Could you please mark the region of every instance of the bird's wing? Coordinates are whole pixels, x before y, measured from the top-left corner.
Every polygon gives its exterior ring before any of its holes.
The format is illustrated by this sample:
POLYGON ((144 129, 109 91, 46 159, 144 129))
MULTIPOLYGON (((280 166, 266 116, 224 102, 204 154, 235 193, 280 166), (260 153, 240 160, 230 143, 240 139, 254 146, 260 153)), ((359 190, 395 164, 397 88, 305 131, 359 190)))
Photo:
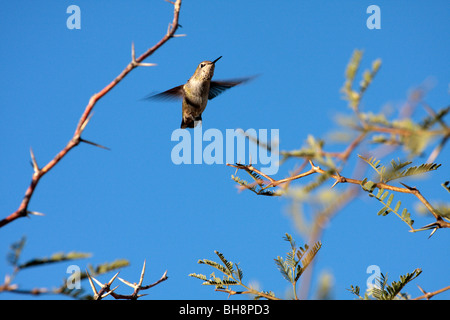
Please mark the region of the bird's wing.
POLYGON ((145 97, 144 100, 169 100, 182 99, 183 97, 183 84, 179 86, 175 87, 166 91, 156 94, 151 94, 145 97))
POLYGON ((248 81, 253 78, 248 77, 250 78, 243 78, 230 80, 220 81, 211 81, 210 84, 210 89, 208 97, 209 101, 210 100, 216 97, 226 90, 240 84, 248 81))

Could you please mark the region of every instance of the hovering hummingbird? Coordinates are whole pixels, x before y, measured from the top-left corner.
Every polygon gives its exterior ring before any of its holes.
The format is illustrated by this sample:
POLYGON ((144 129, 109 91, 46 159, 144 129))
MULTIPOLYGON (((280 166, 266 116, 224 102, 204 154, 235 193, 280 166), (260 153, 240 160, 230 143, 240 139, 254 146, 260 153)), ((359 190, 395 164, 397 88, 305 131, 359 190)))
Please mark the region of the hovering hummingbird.
POLYGON ((199 64, 190 79, 183 85, 178 86, 158 94, 149 96, 145 99, 182 99, 182 117, 181 128, 194 128, 198 121, 202 121, 202 114, 206 107, 208 101, 216 97, 226 90, 237 85, 246 82, 252 78, 244 78, 222 81, 211 81, 214 74, 215 64, 222 56, 220 57, 211 62, 212 61, 204 61, 199 64))

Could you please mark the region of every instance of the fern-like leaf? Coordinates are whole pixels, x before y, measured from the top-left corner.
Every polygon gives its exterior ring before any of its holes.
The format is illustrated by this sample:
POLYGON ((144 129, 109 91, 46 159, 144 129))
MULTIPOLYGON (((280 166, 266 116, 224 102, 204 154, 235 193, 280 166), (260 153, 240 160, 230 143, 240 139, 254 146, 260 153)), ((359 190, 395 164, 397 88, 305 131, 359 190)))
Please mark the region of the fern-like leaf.
POLYGON ((386 182, 402 178, 409 176, 422 174, 428 172, 436 170, 441 166, 441 164, 429 163, 422 164, 419 166, 410 167, 410 168, 400 171, 400 169, 410 164, 412 162, 406 162, 402 164, 397 164, 394 160, 393 168, 392 172, 387 176, 386 182))
POLYGON ((450 181, 447 181, 441 184, 450 194, 450 181))

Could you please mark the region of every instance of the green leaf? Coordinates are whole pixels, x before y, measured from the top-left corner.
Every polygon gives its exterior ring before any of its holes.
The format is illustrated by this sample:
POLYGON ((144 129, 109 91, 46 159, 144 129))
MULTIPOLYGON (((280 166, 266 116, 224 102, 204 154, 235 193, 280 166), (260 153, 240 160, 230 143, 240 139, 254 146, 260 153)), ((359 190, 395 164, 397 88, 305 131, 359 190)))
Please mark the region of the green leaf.
MULTIPOLYGON (((125 259, 116 259, 115 261, 103 263, 96 266, 95 267, 90 264, 88 265, 87 269, 89 269, 89 273, 93 276, 104 274, 124 267, 129 266, 129 261, 125 259)), ((83 272, 81 275, 81 279, 87 278, 87 274, 83 272)))
POLYGON ((188 276, 197 278, 201 280, 206 281, 207 279, 207 277, 205 275, 201 274, 190 273, 188 276))
POLYGON ((394 195, 395 194, 391 193, 386 204, 386 206, 390 207, 389 206, 391 205, 394 195))
POLYGON ((360 295, 360 288, 359 286, 355 286, 351 285, 349 290, 348 288, 347 290, 349 291, 360 298, 361 298, 360 295))
POLYGON ((401 205, 401 201, 398 201, 394 209, 394 212, 398 212, 399 209, 401 205))
POLYGON ((298 281, 299 278, 315 256, 319 250, 321 246, 320 242, 315 243, 311 249, 306 243, 304 248, 296 246, 295 242, 292 237, 292 236, 286 233, 284 239, 290 243, 291 249, 287 254, 285 259, 279 256, 274 260, 280 272, 285 279, 289 282, 293 284, 298 281))
POLYGON ((198 261, 199 264, 205 264, 215 268, 225 274, 229 274, 229 272, 227 268, 223 266, 218 263, 211 260, 205 259, 203 259, 198 261))
POLYGON ((371 166, 377 173, 381 182, 384 181, 383 176, 385 172, 386 168, 385 167, 380 165, 380 160, 378 160, 374 157, 367 158, 360 155, 358 155, 358 157, 371 166))
POLYGON ((225 273, 228 275, 233 275, 234 271, 233 267, 233 263, 226 260, 222 253, 215 251, 216 254, 220 259, 227 269, 229 271, 225 273))
POLYGON ((274 260, 279 270, 282 275, 287 281, 292 283, 294 280, 290 271, 291 270, 287 264, 283 259, 282 257, 278 257, 275 259, 274 260))
POLYGON ((24 235, 20 240, 14 243, 10 246, 11 250, 12 251, 8 253, 7 260, 12 266, 17 266, 18 262, 19 259, 25 245, 26 241, 26 237, 24 235))
POLYGON ((444 108, 439 110, 435 113, 433 112, 434 114, 427 117, 422 121, 421 126, 423 129, 427 129, 431 128, 434 124, 438 122, 442 122, 443 117, 450 112, 450 106, 448 106, 444 108))
POLYGON ((382 210, 381 208, 377 214, 378 215, 386 216, 390 211, 389 210, 387 207, 383 207, 382 210))
POLYGON ((361 182, 361 186, 365 191, 369 192, 369 196, 374 197, 384 205, 377 213, 377 215, 385 216, 391 212, 393 212, 403 221, 412 228, 413 220, 410 219, 410 214, 405 207, 400 215, 398 212, 401 206, 401 201, 397 202, 394 208, 390 207, 394 198, 394 194, 383 190, 385 189, 379 189, 376 195, 373 193, 375 186, 371 184, 366 178, 361 182))

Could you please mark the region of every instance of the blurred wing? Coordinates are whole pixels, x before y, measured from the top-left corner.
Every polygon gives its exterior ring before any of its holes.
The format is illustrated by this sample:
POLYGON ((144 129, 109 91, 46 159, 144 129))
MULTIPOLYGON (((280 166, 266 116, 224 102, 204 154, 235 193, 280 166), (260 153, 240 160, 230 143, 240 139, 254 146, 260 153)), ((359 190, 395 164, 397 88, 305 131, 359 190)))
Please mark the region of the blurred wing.
POLYGON ((178 86, 158 94, 153 95, 149 95, 143 99, 146 100, 175 100, 182 99, 183 97, 183 85, 179 85, 181 86, 178 86))
POLYGON ((248 81, 253 78, 243 78, 239 79, 230 80, 222 81, 211 81, 210 84, 210 89, 208 99, 210 100, 216 97, 226 90, 235 86, 243 83, 248 81))

